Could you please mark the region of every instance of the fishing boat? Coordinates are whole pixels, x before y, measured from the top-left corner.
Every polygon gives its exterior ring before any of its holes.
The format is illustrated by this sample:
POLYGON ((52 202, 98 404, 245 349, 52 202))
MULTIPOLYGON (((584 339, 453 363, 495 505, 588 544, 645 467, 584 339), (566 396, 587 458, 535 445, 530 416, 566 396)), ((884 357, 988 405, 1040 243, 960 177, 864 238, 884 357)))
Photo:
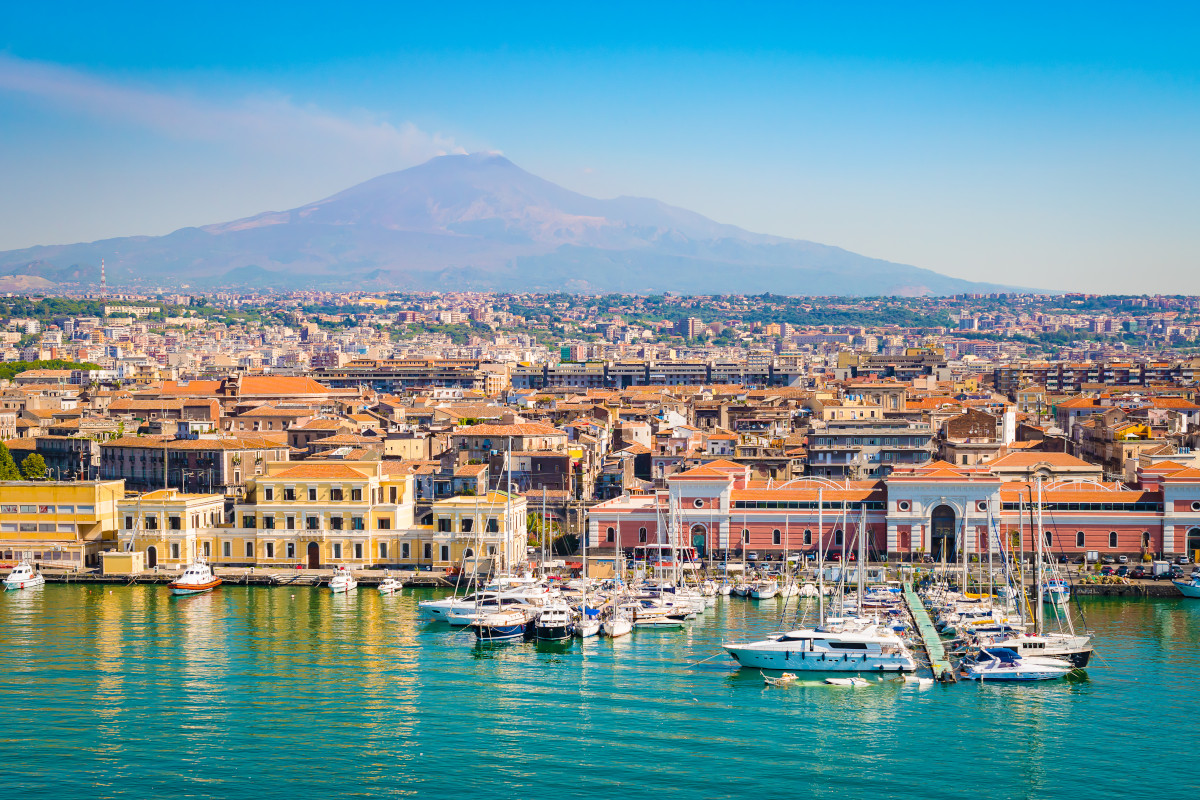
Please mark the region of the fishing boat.
POLYGON ((525 638, 529 617, 524 609, 510 608, 498 611, 478 614, 470 624, 470 628, 474 631, 478 640, 483 641, 505 641, 525 638))
POLYGON ((1185 597, 1192 598, 1200 598, 1200 578, 1194 578, 1189 581, 1173 581, 1173 583, 1185 597))
POLYGON ((400 592, 404 586, 398 579, 391 577, 386 577, 378 586, 378 591, 382 594, 394 594, 400 592))
POLYGON ((15 590, 40 587, 45 585, 45 577, 28 561, 21 561, 9 574, 4 580, 5 590, 15 590))
POLYGON ((1071 595, 1070 587, 1067 581, 1059 578, 1046 580, 1042 589, 1042 602, 1054 605, 1064 605, 1069 602, 1071 595))
POLYGON ((773 580, 761 580, 752 585, 750 589, 749 594, 752 599, 761 600, 771 599, 777 596, 779 592, 779 586, 777 582, 773 580))
POLYGON ((536 618, 534 625, 534 635, 538 640, 547 641, 562 641, 570 638, 573 634, 572 615, 570 607, 561 598, 556 598, 542 607, 536 618))
POLYGON ((335 571, 334 576, 329 580, 328 587, 330 591, 336 594, 341 593, 347 593, 356 590, 358 584, 351 571, 343 566, 339 566, 335 571))
POLYGON ((206 563, 198 561, 187 565, 183 573, 168 585, 170 593, 177 596, 200 594, 214 589, 222 583, 222 579, 214 575, 210 566, 206 563))
POLYGON ((1063 677, 1074 669, 1070 662, 1053 658, 1025 657, 1008 648, 982 648, 964 659, 960 666, 960 676, 966 680, 1016 682, 1029 682, 1051 680, 1063 677))

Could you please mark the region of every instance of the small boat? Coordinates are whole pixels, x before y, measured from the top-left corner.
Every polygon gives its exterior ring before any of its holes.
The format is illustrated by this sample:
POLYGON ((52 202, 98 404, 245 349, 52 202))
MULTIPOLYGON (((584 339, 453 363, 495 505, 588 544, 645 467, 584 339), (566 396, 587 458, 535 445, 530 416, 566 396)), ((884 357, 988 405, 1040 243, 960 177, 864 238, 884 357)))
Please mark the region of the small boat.
POLYGON ((398 579, 391 577, 387 577, 377 587, 379 592, 383 594, 394 594, 400 592, 404 586, 398 579))
POLYGON ((574 634, 580 638, 586 638, 597 637, 600 633, 601 627, 601 623, 598 618, 590 616, 585 616, 574 624, 574 634))
POLYGON ((966 680, 1013 682, 1029 682, 1051 680, 1064 677, 1075 668, 1071 663, 1061 659, 1037 657, 1023 657, 1014 650, 1007 648, 985 648, 965 658, 960 666, 960 676, 966 680))
POLYGON ((632 625, 637 628, 670 629, 676 629, 684 627, 685 623, 682 619, 660 615, 639 616, 632 625))
POLYGON ((915 685, 919 688, 927 688, 933 685, 934 681, 932 678, 928 678, 911 675, 905 675, 902 681, 906 684, 915 685))
POLYGON ((1059 579, 1053 579, 1046 582, 1042 590, 1042 602, 1053 605, 1064 605, 1069 602, 1071 595, 1070 587, 1066 580, 1059 579))
POLYGON ((29 561, 21 561, 9 574, 4 580, 5 590, 15 590, 39 587, 45 585, 45 578, 29 561))
POLYGON ((824 679, 824 683, 828 685, 854 687, 863 687, 871 685, 870 681, 860 677, 854 676, 846 678, 837 678, 833 677, 824 679))
POLYGON ((1173 583, 1186 598, 1200 598, 1200 579, 1194 578, 1189 581, 1173 581, 1173 583))
POLYGON ((187 565, 183 573, 168 585, 171 594, 178 596, 192 595, 207 592, 222 584, 222 579, 214 575, 210 566, 206 563, 197 561, 187 565))
POLYGON ((602 622, 601 628, 604 635, 612 638, 616 638, 627 635, 632 631, 632 623, 629 617, 622 612, 618 610, 602 622))
POLYGON ((783 672, 780 676, 775 677, 763 675, 765 684, 771 686, 784 686, 798 680, 798 676, 790 672, 783 672))
POLYGON ((478 640, 483 641, 505 641, 524 638, 529 619, 523 610, 515 608, 509 608, 503 610, 478 614, 470 624, 470 628, 474 631, 478 640))
POLYGON ((779 585, 773 580, 763 580, 752 585, 749 595, 752 599, 761 600, 771 599, 777 596, 779 592, 779 585))
POLYGON ((332 593, 347 593, 356 590, 358 584, 351 571, 343 566, 341 566, 336 569, 334 576, 329 580, 328 587, 332 593))

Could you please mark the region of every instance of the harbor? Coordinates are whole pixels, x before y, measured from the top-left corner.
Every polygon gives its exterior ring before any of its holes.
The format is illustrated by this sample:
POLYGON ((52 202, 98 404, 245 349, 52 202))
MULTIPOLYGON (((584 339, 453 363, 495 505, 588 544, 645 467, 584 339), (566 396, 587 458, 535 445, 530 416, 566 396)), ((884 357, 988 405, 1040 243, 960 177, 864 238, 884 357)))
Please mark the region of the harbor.
MULTIPOLYGON (((835 779, 852 795, 916 797, 912 776, 921 770, 921 796, 957 798, 976 792, 961 782, 964 769, 999 796, 1018 796, 1032 773, 1045 793, 1086 793, 1091 779, 1079 763, 1122 763, 1124 739, 1161 734, 1162 716, 1137 711, 1190 707, 1199 697, 1190 678, 1200 666, 1200 604, 1168 599, 1082 598, 1078 601, 1103 647, 1096 662, 1080 677, 1028 686, 963 684, 925 688, 886 677, 861 690, 832 687, 806 676, 786 688, 766 688, 759 673, 718 657, 723 642, 774 631, 783 602, 725 598, 682 631, 634 630, 630 636, 551 643, 477 644, 468 631, 421 618, 418 603, 447 596, 448 590, 416 588, 389 597, 374 590, 335 595, 322 587, 302 586, 268 590, 231 584, 197 597, 172 598, 161 585, 51 584, 38 591, 0 595, 9 646, 0 651, 0 676, 12 715, 0 751, 11 788, 30 787, 36 776, 54 771, 61 794, 110 796, 104 786, 133 786, 123 796, 142 798, 168 791, 215 796, 241 796, 251 770, 266 797, 285 784, 290 792, 386 794, 399 784, 412 793, 461 797, 486 791, 503 774, 513 795, 592 797, 630 784, 665 797, 787 792, 790 787, 835 779), (946 733, 997 730, 1003 746, 980 737, 946 737, 946 733), (846 771, 833 767, 850 752, 872 767, 846 771), (942 742, 932 761, 914 742, 942 742), (553 732, 530 747, 531 730, 553 732), (1084 733, 1110 731, 1118 719, 1122 736, 1084 733), (248 763, 251 752, 278 755, 248 763)), ((1162 737, 1138 762, 1143 769, 1163 775, 1185 762, 1190 747, 1182 738, 1162 737)), ((1113 769, 1104 782, 1114 796, 1136 790, 1136 773, 1113 769)))

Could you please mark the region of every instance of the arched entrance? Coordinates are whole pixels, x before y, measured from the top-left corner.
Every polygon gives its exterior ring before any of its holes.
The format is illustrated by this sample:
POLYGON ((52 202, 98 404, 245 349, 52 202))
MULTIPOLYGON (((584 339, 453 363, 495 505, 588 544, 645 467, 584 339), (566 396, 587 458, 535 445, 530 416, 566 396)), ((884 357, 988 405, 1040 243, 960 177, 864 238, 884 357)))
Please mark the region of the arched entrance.
POLYGON ((696 549, 698 555, 702 557, 706 556, 707 530, 705 526, 698 524, 691 527, 691 546, 696 549))
POLYGON ((320 566, 320 549, 318 543, 314 542, 310 542, 307 547, 307 566, 311 569, 318 569, 320 566))
POLYGON ((1200 555, 1200 528, 1192 528, 1187 533, 1187 554, 1195 563, 1200 555))
POLYGON ((956 561, 956 516, 954 510, 949 506, 944 504, 936 507, 931 514, 931 540, 930 555, 938 562, 944 561, 948 563, 956 561))
POLYGON ((157 548, 154 546, 149 546, 146 551, 146 568, 152 568, 156 567, 158 563, 157 554, 157 548))

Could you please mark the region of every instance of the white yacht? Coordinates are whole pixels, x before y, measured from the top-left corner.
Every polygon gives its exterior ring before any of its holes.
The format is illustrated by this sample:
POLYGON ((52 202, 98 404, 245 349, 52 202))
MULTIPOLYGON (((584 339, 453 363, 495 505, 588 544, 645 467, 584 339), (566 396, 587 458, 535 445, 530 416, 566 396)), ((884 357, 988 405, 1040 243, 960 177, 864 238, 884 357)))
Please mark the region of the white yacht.
POLYGON ((572 615, 570 607, 560 598, 556 598, 544 604, 537 616, 534 625, 534 634, 537 639, 545 641, 560 641, 568 639, 572 636, 572 615))
POLYGON ((613 609, 611 615, 605 619, 602 623, 601 629, 604 635, 614 639, 629 634, 632 629, 632 621, 630 615, 622 608, 618 607, 613 609))
POLYGON ((575 622, 574 633, 578 638, 589 638, 599 636, 601 629, 601 622, 598 617, 585 615, 582 618, 575 622))
POLYGON ((1073 670, 1071 662, 1055 658, 1024 656, 1008 648, 994 647, 982 649, 964 659, 960 666, 960 676, 966 680, 1014 682, 1030 682, 1056 679, 1063 677, 1073 670))
POLYGON ((397 579, 393 577, 387 577, 377 587, 379 592, 383 594, 395 594, 400 592, 404 585, 397 579))
POLYGON ((14 590, 39 587, 45 585, 45 579, 39 571, 28 561, 21 561, 9 574, 4 580, 5 590, 14 590))
POLYGON ((329 580, 328 587, 330 591, 336 594, 341 593, 348 593, 356 590, 358 584, 351 571, 343 566, 339 566, 336 570, 334 576, 329 580))
POLYGON ((876 672, 908 672, 917 669, 917 661, 902 639, 886 628, 871 624, 860 626, 844 626, 831 622, 814 629, 802 629, 768 635, 766 639, 744 643, 728 643, 723 646, 741 667, 785 670, 876 672))
POLYGON ((1047 657, 1069 661, 1075 668, 1086 668, 1094 648, 1091 635, 1083 634, 1046 632, 1042 634, 979 637, 987 648, 1005 648, 1017 652, 1020 656, 1047 657))
POLYGON ((779 592, 779 586, 777 582, 773 580, 761 580, 751 585, 749 595, 752 599, 761 600, 771 599, 777 596, 779 592))
POLYGON ((198 594, 212 590, 222 584, 222 579, 216 576, 209 565, 201 561, 197 561, 187 565, 183 573, 168 585, 171 594, 178 596, 198 594))

